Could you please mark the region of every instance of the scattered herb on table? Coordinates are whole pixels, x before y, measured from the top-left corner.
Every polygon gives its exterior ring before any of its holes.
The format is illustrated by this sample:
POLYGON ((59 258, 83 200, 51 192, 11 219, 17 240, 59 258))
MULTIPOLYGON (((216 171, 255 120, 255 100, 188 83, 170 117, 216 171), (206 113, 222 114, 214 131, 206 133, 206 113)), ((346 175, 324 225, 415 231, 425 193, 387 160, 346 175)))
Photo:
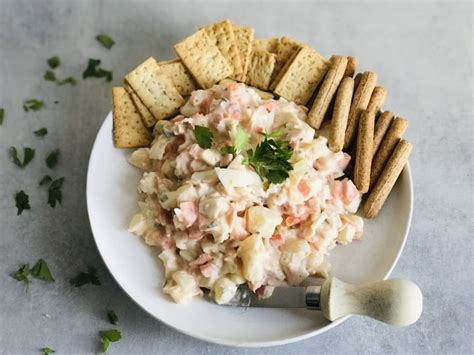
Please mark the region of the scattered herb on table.
POLYGON ((76 287, 80 287, 87 284, 100 285, 101 285, 101 283, 97 274, 97 269, 94 267, 89 265, 87 269, 87 272, 81 272, 76 276, 70 280, 71 285, 75 286, 76 287))
POLYGON ((46 175, 40 180, 39 185, 40 186, 44 186, 42 185, 49 184, 52 180, 52 178, 48 175, 46 175))
POLYGON ((250 150, 247 152, 248 156, 245 163, 253 167, 262 180, 266 179, 273 184, 281 183, 289 176, 288 172, 292 170, 293 168, 289 161, 292 157, 293 151, 288 142, 279 139, 283 134, 278 131, 269 134, 265 134, 264 140, 258 144, 254 151, 250 150))
POLYGON ((194 133, 196 141, 200 147, 206 149, 211 148, 212 145, 214 140, 213 134, 211 130, 207 127, 196 125, 194 129, 194 133))
POLYGON ((34 277, 44 281, 48 281, 53 282, 55 281, 52 275, 46 262, 42 259, 40 259, 34 266, 31 270, 31 275, 34 277))
POLYGON ((4 124, 3 123, 5 112, 3 108, 0 108, 0 125, 4 124))
POLYGON ((118 321, 118 316, 116 314, 113 310, 108 310, 107 312, 107 316, 110 323, 114 325, 118 325, 119 319, 118 321))
POLYGON ((249 139, 248 135, 243 128, 239 125, 235 134, 232 140, 233 142, 233 146, 227 146, 221 149, 221 152, 225 154, 239 154, 247 147, 249 139))
POLYGON ((100 34, 96 36, 96 38, 105 48, 109 49, 113 48, 112 47, 115 43, 112 39, 112 38, 107 35, 103 34, 100 34))
POLYGON ((18 157, 18 153, 16 148, 14 147, 10 147, 10 158, 14 164, 21 168, 23 168, 30 163, 33 159, 35 155, 35 150, 31 148, 27 147, 23 147, 23 161, 21 161, 18 157))
POLYGON ((21 215, 24 210, 28 210, 31 209, 29 202, 29 196, 22 190, 15 194, 15 199, 17 211, 17 215, 21 215))
POLYGON ((27 112, 31 110, 33 111, 37 111, 43 107, 44 107, 44 102, 40 100, 34 99, 28 99, 24 101, 23 109, 27 112))
POLYGON ((47 355, 53 353, 57 352, 56 351, 48 347, 45 347, 41 349, 43 355, 47 355))
POLYGON ((55 207, 57 202, 62 203, 62 186, 64 181, 64 177, 62 177, 53 181, 52 181, 48 188, 48 204, 53 208, 55 207))
POLYGON ((101 340, 102 346, 102 352, 106 352, 110 344, 110 342, 116 342, 120 340, 121 338, 121 334, 119 330, 115 329, 111 329, 111 330, 104 331, 100 331, 99 334, 101 340))
POLYGON ((56 81, 58 85, 62 86, 63 85, 68 84, 72 85, 76 85, 76 79, 73 77, 67 77, 67 78, 59 80, 56 81))
POLYGON ((50 70, 47 70, 44 75, 43 78, 48 81, 52 81, 54 82, 56 81, 56 77, 54 72, 50 70))
POLYGON ((111 71, 106 70, 99 67, 101 60, 95 59, 89 59, 88 65, 86 69, 83 73, 83 79, 90 77, 102 78, 105 77, 107 81, 111 81, 113 77, 113 75, 111 71))
POLYGON ((46 135, 47 135, 48 131, 45 127, 39 129, 35 131, 34 130, 34 134, 40 137, 42 137, 46 135))
POLYGON ((59 66, 60 64, 60 58, 57 56, 53 56, 47 60, 48 66, 53 69, 59 66))
POLYGON ((58 161, 60 155, 60 151, 59 149, 55 149, 49 154, 45 160, 46 161, 46 165, 51 169, 55 167, 58 161))
POLYGON ((31 271, 29 265, 30 264, 22 264, 17 271, 13 274, 11 276, 18 281, 24 282, 28 284, 29 283, 31 282, 29 278, 27 277, 30 275, 31 271))

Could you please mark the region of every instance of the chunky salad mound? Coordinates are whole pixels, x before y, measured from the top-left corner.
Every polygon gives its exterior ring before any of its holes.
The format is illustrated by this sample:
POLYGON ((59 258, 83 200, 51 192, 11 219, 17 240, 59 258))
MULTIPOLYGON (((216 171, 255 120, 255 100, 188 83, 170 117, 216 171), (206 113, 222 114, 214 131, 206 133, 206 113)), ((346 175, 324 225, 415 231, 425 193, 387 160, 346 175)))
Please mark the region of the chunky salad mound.
POLYGON ((271 296, 273 286, 295 286, 311 275, 326 276, 330 266, 324 258, 337 243, 346 244, 362 236, 363 220, 355 215, 362 196, 351 180, 342 177, 350 158, 346 153, 329 151, 325 136, 315 137, 315 130, 306 123, 307 108, 285 100, 263 100, 251 89, 242 84, 215 85, 211 89, 194 91, 181 110, 181 114, 168 121, 163 119, 155 125, 151 147, 137 149, 129 158, 130 163, 144 172, 138 190, 140 194, 139 211, 130 221, 129 231, 141 236, 147 244, 161 248, 159 256, 165 266, 166 282, 164 290, 176 303, 184 303, 201 294, 201 288, 207 288, 217 303, 226 303, 233 297, 239 285, 244 283, 261 297, 271 296))

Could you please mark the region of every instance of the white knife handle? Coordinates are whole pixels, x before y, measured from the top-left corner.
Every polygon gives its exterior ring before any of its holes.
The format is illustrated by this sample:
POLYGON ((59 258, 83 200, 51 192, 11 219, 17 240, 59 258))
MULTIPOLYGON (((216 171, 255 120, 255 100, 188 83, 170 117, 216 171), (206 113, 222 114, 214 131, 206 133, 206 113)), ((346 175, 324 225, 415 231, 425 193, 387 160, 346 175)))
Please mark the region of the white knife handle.
POLYGON ((409 280, 397 279, 393 279, 358 285, 349 284, 341 281, 336 278, 330 278, 324 282, 321 288, 321 310, 323 314, 327 319, 332 321, 338 318, 351 314, 355 314, 364 315, 392 325, 405 326, 412 324, 419 318, 422 312, 422 293, 418 286, 409 280))

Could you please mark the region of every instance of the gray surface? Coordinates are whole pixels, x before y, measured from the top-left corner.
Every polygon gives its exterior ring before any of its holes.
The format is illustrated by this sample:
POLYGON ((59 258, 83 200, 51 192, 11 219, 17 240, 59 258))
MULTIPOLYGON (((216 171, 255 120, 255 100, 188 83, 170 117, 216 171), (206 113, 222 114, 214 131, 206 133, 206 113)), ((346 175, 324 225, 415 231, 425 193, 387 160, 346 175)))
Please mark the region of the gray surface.
POLYGON ((6 353, 38 353, 38 349, 47 345, 63 353, 90 353, 98 350, 97 331, 108 328, 104 312, 107 307, 114 308, 120 317, 123 341, 111 345, 111 353, 138 353, 189 354, 199 353, 268 354, 332 352, 337 353, 405 352, 464 353, 472 351, 473 297, 472 155, 473 151, 472 42, 472 2, 400 4, 387 2, 359 3, 298 3, 290 0, 272 5, 259 1, 240 1, 237 7, 229 2, 190 4, 175 2, 133 1, 38 1, 0 0, 0 106, 6 109, 5 123, 0 128, 0 295, 0 351, 6 353), (98 79, 80 80, 77 86, 60 88, 42 79, 48 57, 57 53, 64 62, 57 71, 60 76, 72 74, 79 78, 89 57, 102 59, 105 68, 114 68, 114 84, 118 84, 125 73, 151 54, 161 59, 172 58, 172 44, 201 25, 225 17, 256 27, 258 36, 287 35, 309 43, 325 55, 334 53, 355 54, 362 64, 361 69, 378 71, 381 84, 388 88, 389 94, 385 107, 411 119, 408 137, 416 146, 411 159, 415 185, 415 208, 409 240, 393 275, 413 279, 424 291, 425 310, 418 323, 408 328, 393 328, 370 320, 355 318, 320 336, 291 345, 259 350, 228 348, 199 341, 181 334, 154 320, 132 302, 111 278, 97 252, 88 224, 85 196, 85 183, 88 158, 94 138, 102 120, 110 109, 110 84, 98 79), (62 159, 52 175, 66 177, 63 205, 53 209, 46 205, 46 192, 37 187, 38 181, 48 171, 44 163, 45 155, 55 147, 61 147, 62 159), (56 279, 53 285, 35 281, 26 293, 23 286, 8 276, 21 262, 34 262, 41 256, 48 261, 56 279), (67 280, 88 263, 98 266, 103 285, 72 289, 67 280), (32 164, 22 171, 8 161, 7 149, 10 145, 35 147, 37 155, 32 164), (24 188, 30 196, 32 209, 17 218, 12 194, 24 188), (44 98, 47 108, 35 113, 24 113, 21 107, 23 100, 31 97, 44 98), (93 37, 101 31, 109 34, 118 42, 111 51, 101 48, 93 37), (49 135, 42 140, 34 136, 31 131, 44 126, 50 130, 49 135))

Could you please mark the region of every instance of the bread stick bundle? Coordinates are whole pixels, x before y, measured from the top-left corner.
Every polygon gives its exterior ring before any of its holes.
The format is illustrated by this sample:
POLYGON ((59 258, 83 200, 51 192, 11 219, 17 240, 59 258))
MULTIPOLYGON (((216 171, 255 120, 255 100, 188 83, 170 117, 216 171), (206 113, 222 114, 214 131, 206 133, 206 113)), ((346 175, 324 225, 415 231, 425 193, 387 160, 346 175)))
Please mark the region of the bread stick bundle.
POLYGON ((361 193, 365 193, 369 191, 370 184, 371 166, 373 154, 373 139, 374 135, 375 113, 372 111, 365 110, 361 115, 359 122, 358 132, 356 146, 356 154, 354 170, 354 182, 357 188, 361 193))
POLYGON ((358 59, 352 56, 348 56, 347 59, 348 60, 347 63, 346 69, 344 75, 344 77, 353 77, 357 69, 358 63, 358 59))
POLYGON ((386 111, 379 115, 376 121, 374 132, 373 153, 375 155, 381 144, 383 139, 389 128, 394 118, 394 112, 386 111))
POLYGON ((329 129, 328 140, 328 147, 334 152, 339 152, 343 147, 345 134, 354 88, 354 79, 351 77, 345 77, 342 81, 337 91, 334 107, 329 129))
POLYGON ((379 114, 382 107, 385 101, 386 95, 387 97, 387 92, 385 88, 384 87, 376 86, 373 91, 368 105, 367 110, 372 111, 373 111, 377 114, 379 114))
POLYGON ((412 144, 405 140, 400 140, 396 146, 380 176, 363 206, 363 213, 366 218, 374 218, 378 215, 404 167, 412 150, 412 144))

